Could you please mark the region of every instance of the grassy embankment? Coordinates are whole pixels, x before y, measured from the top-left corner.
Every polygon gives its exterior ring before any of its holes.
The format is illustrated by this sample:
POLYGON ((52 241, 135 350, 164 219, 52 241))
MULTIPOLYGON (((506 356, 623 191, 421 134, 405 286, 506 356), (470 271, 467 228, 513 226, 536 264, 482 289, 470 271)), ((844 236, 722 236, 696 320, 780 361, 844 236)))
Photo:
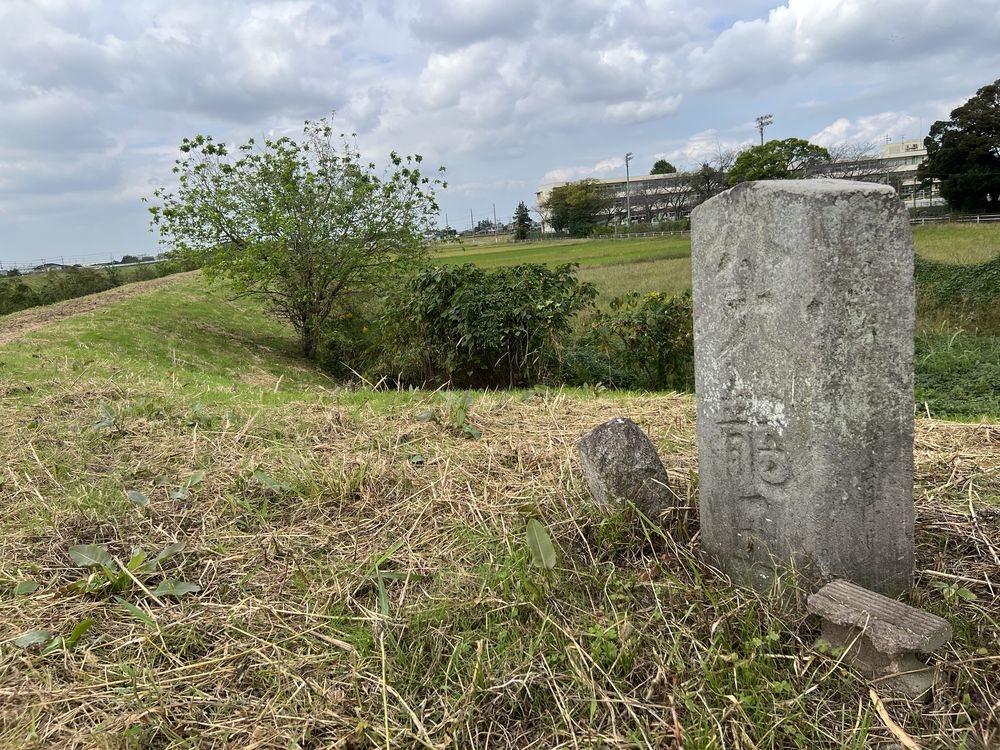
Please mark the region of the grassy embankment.
MULTIPOLYGON (((296 356, 292 336, 245 301, 234 303, 194 278, 54 325, 0 349, 0 748, 144 748, 509 747, 862 748, 887 746, 898 739, 878 715, 868 683, 814 647, 815 623, 730 585, 699 560, 694 510, 696 480, 692 397, 544 391, 536 394, 478 394, 467 418, 483 435, 470 441, 445 420, 446 402, 435 394, 340 389, 296 356), (591 505, 572 448, 578 435, 616 412, 635 417, 659 446, 680 501, 668 533, 654 530, 621 513, 604 514, 591 505), (97 571, 81 591, 67 586, 89 574, 67 555, 73 545, 102 545, 123 564, 138 546, 152 555, 179 541, 185 549, 147 572, 117 575, 114 587, 97 571), (559 557, 552 571, 532 567, 524 536, 527 518, 539 518, 552 536, 559 557), (189 582, 201 589, 178 599, 161 591, 163 577, 189 582)), ((1000 481, 997 428, 919 420, 916 459, 918 578, 911 600, 953 621, 956 637, 940 655, 941 681, 930 706, 901 700, 875 686, 889 716, 925 747, 985 747, 1000 740, 996 671, 1000 663, 995 567, 1000 481)))
POLYGON ((178 263, 162 262, 134 266, 101 268, 75 267, 47 272, 12 276, 0 276, 0 317, 27 309, 43 307, 117 288, 126 287, 136 282, 153 280, 185 270, 178 263))
MULTIPOLYGON (((132 265, 123 267, 110 267, 111 273, 117 274, 120 284, 132 283, 136 281, 147 280, 158 277, 156 270, 159 264, 132 265)), ((65 275, 67 271, 56 270, 48 272, 32 273, 13 277, 2 277, 23 282, 37 290, 42 289, 46 284, 51 282, 61 275, 65 275)), ((90 269, 101 274, 106 274, 110 271, 107 267, 97 269, 90 269)))

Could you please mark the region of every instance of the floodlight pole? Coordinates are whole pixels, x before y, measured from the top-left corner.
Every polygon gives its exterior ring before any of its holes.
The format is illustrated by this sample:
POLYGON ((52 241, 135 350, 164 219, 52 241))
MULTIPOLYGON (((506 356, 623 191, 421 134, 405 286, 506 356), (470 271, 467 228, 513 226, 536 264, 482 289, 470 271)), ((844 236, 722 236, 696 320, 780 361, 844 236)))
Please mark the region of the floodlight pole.
POLYGON ((630 186, 629 163, 633 156, 633 152, 627 152, 625 155, 626 177, 626 201, 627 215, 626 224, 629 228, 631 223, 630 198, 630 186))
POLYGON ((755 121, 760 134, 760 141, 762 147, 764 144, 764 132, 766 127, 773 123, 773 115, 769 113, 764 115, 758 116, 755 121))

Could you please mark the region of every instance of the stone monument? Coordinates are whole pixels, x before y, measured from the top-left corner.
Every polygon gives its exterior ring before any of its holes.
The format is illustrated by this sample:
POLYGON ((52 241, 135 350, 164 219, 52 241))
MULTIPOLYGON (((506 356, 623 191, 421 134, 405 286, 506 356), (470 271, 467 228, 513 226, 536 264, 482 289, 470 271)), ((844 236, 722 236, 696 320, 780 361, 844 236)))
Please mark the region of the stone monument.
POLYGON ((905 208, 891 187, 868 183, 826 179, 743 183, 697 207, 692 214, 692 251, 701 541, 707 557, 739 582, 766 591, 785 570, 795 569, 808 584, 840 577, 888 596, 910 589, 913 571, 913 435, 914 251, 905 208))

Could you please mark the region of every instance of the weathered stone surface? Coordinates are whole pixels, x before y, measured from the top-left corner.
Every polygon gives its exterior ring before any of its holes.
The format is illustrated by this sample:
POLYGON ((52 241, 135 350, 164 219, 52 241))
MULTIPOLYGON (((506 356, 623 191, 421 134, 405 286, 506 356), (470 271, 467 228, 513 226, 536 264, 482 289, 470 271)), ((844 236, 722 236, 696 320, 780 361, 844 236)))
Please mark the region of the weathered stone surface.
POLYGON ((915 697, 925 693, 933 684, 934 670, 917 657, 918 653, 929 654, 949 641, 952 636, 952 627, 944 619, 873 592, 844 580, 836 580, 808 597, 808 611, 822 618, 822 638, 833 646, 845 649, 844 660, 870 677, 874 677, 887 686, 915 697))
POLYGON ((889 186, 834 180, 746 182, 702 204, 692 213, 694 318, 701 537, 706 556, 741 583, 767 590, 778 570, 791 566, 813 582, 843 577, 882 593, 897 594, 910 588, 913 568, 913 504, 912 500, 914 280, 912 240, 904 207, 889 186))
POLYGON ((656 520, 673 503, 673 494, 670 489, 667 475, 655 447, 638 425, 628 418, 616 418, 600 425, 577 441, 576 447, 592 496, 604 508, 619 503, 630 501, 649 518, 656 520))

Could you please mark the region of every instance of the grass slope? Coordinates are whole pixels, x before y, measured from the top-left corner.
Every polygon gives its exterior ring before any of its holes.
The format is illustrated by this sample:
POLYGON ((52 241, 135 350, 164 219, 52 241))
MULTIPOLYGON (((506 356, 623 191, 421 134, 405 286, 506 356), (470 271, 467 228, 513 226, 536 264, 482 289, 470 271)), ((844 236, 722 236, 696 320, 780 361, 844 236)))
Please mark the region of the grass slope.
MULTIPOLYGON (((693 400, 679 395, 637 396, 554 391, 477 395, 466 419, 483 431, 480 440, 464 439, 446 398, 433 394, 338 389, 297 357, 289 331, 195 279, 62 322, 0 348, 0 692, 0 748, 331 748, 574 747, 797 748, 886 747, 896 738, 877 716, 866 682, 814 647, 816 625, 729 584, 700 561, 697 540, 693 400), (622 513, 603 514, 591 505, 572 447, 580 433, 618 412, 642 423, 659 447, 680 502, 667 534, 622 513), (103 545, 123 563, 138 546, 152 555, 182 541, 185 549, 146 573, 117 577, 116 588, 94 571, 87 596, 66 587, 89 574, 67 555, 72 545, 103 545), (524 536, 528 518, 541 520, 559 555, 552 571, 533 567, 524 536), (201 590, 178 599, 160 591, 164 577, 194 583, 201 590), (33 632, 27 641, 63 636, 61 647, 15 640, 33 632), (143 493, 149 503, 129 502, 127 489, 143 493)), ((926 747, 986 747, 1000 741, 995 674, 1000 661, 995 557, 1000 526, 1000 427, 919 421, 916 453, 918 577, 912 600, 952 620, 957 636, 939 656, 942 681, 929 707, 880 695, 894 721, 926 747)))

